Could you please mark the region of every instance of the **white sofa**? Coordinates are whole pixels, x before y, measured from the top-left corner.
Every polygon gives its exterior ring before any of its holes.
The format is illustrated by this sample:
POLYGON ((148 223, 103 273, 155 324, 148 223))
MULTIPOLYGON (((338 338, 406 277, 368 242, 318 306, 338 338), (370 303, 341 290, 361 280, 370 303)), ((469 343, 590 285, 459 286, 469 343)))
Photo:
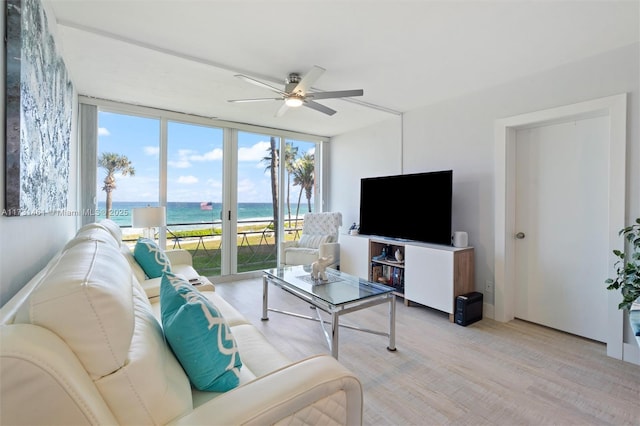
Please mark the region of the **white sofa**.
MULTIPOLYGON (((215 292, 208 280, 201 290, 223 314, 235 339, 242 362, 239 387, 223 393, 197 391, 191 386, 188 377, 165 340, 159 316, 158 281, 147 280, 137 267, 129 249, 122 245, 120 229, 108 220, 83 228, 30 282, 0 309, 0 425, 82 425, 87 424, 174 425, 361 424, 363 396, 360 381, 336 360, 328 355, 319 355, 293 363, 266 340, 256 328, 215 292)), ((173 271, 191 278, 198 277, 187 251, 168 251, 173 271)))

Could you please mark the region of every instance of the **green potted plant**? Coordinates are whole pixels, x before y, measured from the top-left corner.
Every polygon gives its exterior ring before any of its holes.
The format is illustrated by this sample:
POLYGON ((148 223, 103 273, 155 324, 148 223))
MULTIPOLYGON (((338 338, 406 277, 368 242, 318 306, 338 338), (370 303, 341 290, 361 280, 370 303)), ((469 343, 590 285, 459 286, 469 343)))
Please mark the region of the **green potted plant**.
POLYGON ((626 309, 630 311, 633 302, 640 298, 640 218, 638 218, 633 225, 626 227, 619 231, 619 235, 623 237, 630 245, 630 252, 626 257, 623 251, 617 250, 612 251, 618 259, 614 266, 616 269, 616 277, 606 279, 605 283, 608 290, 620 290, 623 300, 618 306, 619 309, 626 309))

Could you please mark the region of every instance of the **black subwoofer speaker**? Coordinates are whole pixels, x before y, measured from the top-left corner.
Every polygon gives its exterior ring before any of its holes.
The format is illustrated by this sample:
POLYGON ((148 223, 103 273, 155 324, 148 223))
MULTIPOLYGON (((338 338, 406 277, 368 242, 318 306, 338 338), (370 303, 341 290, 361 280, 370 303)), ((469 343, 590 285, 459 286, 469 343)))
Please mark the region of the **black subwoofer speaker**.
POLYGON ((466 326, 482 319, 483 294, 478 292, 472 292, 467 294, 461 295, 456 298, 455 323, 464 326, 466 326))

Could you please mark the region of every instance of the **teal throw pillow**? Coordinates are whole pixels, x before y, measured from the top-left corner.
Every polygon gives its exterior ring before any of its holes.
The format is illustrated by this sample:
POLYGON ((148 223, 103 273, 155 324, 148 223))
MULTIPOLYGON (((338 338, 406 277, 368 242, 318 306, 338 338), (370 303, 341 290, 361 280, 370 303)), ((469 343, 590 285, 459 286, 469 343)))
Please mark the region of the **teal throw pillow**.
POLYGON ((134 249, 134 258, 144 271, 149 278, 156 278, 160 277, 165 273, 171 273, 171 265, 169 260, 162 249, 158 246, 156 242, 150 239, 144 238, 139 238, 134 249))
POLYGON ((201 391, 210 391, 225 392, 238 386, 240 370, 242 364, 235 340, 227 323, 215 305, 200 292, 192 287, 187 281, 171 273, 162 276, 160 294, 161 318, 166 339, 194 386, 201 391))

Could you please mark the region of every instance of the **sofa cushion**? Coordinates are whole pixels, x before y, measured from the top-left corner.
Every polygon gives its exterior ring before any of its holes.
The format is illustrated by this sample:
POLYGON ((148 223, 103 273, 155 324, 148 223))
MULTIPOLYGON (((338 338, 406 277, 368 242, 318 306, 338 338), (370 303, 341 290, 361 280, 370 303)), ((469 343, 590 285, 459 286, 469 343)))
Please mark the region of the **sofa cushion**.
POLYGON ((192 410, 192 396, 190 382, 185 372, 167 344, 160 323, 154 315, 148 298, 134 278, 133 297, 135 320, 135 329, 125 364, 118 370, 97 380, 96 385, 118 420, 118 424, 127 425, 162 425, 192 410))
POLYGON ((134 275, 138 281, 141 285, 146 279, 146 275, 140 264, 136 261, 134 256, 130 248, 127 245, 123 244, 120 247, 120 249, 125 258, 128 262, 134 275))
POLYGON ((39 325, 52 331, 65 340, 78 357, 93 379, 112 373, 125 363, 134 331, 134 317, 132 303, 132 274, 130 268, 118 249, 100 241, 87 239, 79 241, 71 247, 52 265, 16 316, 21 321, 39 325))
POLYGON ((161 277, 164 273, 171 272, 171 264, 169 260, 162 250, 155 241, 145 238, 139 238, 134 249, 134 257, 149 278, 156 278, 161 277))
POLYGON ((73 239, 66 244, 63 250, 64 251, 83 241, 90 240, 99 241, 103 243, 108 244, 115 248, 119 248, 119 243, 115 240, 109 231, 99 224, 95 223, 91 223, 80 228, 73 239))
POLYGON ((218 309, 204 296, 185 280, 171 273, 163 274, 160 295, 161 314, 165 337, 195 387, 200 390, 223 392, 235 388, 239 383, 240 369, 242 364, 235 340, 228 325, 218 309))
POLYGON ((103 219, 98 223, 110 232, 116 241, 120 244, 122 240, 122 231, 120 227, 117 223, 110 219, 103 219))
POLYGON ((88 239, 79 241, 52 263, 22 307, 26 311, 15 317, 50 330, 61 338, 75 354, 109 407, 120 424, 164 424, 192 410, 191 387, 187 376, 165 341, 160 323, 154 316, 149 300, 133 274, 121 251, 101 241, 88 239))

